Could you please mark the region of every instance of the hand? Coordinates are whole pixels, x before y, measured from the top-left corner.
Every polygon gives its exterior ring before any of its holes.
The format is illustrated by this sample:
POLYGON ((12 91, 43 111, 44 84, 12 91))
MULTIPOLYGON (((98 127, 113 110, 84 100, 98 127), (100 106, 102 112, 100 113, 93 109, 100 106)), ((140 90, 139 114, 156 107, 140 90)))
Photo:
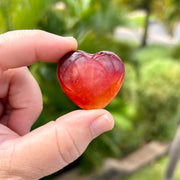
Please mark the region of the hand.
POLYGON ((106 110, 78 110, 65 115, 31 132, 29 132, 32 125, 38 117, 42 109, 42 98, 39 86, 28 70, 26 66, 34 63, 38 60, 48 62, 57 62, 66 53, 77 48, 77 43, 75 39, 62 37, 38 30, 27 30, 23 31, 13 31, 0 35, 0 179, 27 180, 35 180, 55 172, 59 170, 73 161, 81 155, 91 140, 105 131, 112 129, 114 122, 112 116, 106 110))

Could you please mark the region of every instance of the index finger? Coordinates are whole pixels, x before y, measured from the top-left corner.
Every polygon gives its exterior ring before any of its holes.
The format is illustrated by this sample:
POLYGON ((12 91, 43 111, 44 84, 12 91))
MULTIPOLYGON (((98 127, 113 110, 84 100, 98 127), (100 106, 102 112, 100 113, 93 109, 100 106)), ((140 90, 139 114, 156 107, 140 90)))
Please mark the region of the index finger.
POLYGON ((70 37, 64 37, 52 34, 44 31, 38 30, 19 30, 15 31, 11 31, 0 35, 0 67, 1 71, 8 70, 6 69, 13 68, 31 65, 37 61, 52 62, 56 62, 64 55, 68 52, 72 50, 76 50, 77 46, 77 42, 74 38, 70 37))

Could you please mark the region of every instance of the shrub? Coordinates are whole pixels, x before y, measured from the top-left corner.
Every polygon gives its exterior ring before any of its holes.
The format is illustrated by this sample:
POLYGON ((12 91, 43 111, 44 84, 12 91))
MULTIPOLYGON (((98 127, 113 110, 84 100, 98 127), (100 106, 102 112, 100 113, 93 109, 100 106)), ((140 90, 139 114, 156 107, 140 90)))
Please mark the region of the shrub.
POLYGON ((175 60, 180 60, 180 44, 177 45, 173 48, 172 53, 173 58, 177 59, 175 60))
POLYGON ((138 108, 140 113, 139 118, 142 124, 146 130, 146 136, 147 140, 157 139, 166 140, 173 137, 171 136, 174 134, 177 123, 180 117, 179 105, 180 99, 180 89, 178 88, 180 85, 180 64, 172 59, 168 58, 164 58, 160 59, 158 58, 153 60, 148 64, 148 63, 140 68, 138 95, 139 93, 139 106, 138 108))

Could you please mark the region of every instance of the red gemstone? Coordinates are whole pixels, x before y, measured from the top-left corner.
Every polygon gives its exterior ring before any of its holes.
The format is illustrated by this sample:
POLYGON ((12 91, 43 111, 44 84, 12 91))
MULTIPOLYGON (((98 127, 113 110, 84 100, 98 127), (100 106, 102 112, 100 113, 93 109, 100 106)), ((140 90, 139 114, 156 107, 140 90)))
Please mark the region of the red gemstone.
POLYGON ((103 51, 93 54, 89 54, 85 52, 77 50, 79 51, 74 51, 70 52, 63 57, 59 62, 57 71, 57 75, 61 86, 63 90, 70 99, 82 109, 95 109, 104 108, 117 94, 120 89, 123 82, 125 72, 124 65, 121 59, 115 54, 111 52, 107 51, 103 51))

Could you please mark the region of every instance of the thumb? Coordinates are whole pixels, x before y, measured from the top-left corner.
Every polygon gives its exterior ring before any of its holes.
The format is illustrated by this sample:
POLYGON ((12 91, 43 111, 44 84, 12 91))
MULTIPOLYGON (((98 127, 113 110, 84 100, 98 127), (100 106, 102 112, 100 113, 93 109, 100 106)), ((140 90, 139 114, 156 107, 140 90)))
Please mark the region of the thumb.
POLYGON ((55 172, 59 170, 73 161, 79 157, 84 151, 91 140, 99 135, 104 132, 109 130, 113 128, 114 123, 113 118, 110 113, 105 110, 77 110, 61 117, 56 120, 57 121, 52 121, 45 125, 39 128, 24 136, 17 144, 15 150, 15 157, 19 159, 13 159, 16 163, 16 167, 18 167, 16 162, 20 162, 19 166, 25 176, 30 175, 30 179, 35 178, 36 179, 46 176, 55 172))

